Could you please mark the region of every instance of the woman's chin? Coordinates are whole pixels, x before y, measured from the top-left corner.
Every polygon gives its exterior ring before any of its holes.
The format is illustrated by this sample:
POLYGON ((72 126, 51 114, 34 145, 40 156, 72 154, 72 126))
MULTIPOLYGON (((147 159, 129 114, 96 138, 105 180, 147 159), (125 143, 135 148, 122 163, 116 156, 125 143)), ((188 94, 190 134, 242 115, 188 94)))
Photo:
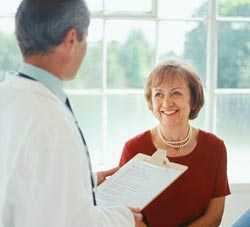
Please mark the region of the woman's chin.
POLYGON ((168 121, 165 120, 163 121, 162 122, 161 120, 160 125, 165 128, 169 128, 178 127, 180 124, 180 122, 176 120, 166 120, 168 121))

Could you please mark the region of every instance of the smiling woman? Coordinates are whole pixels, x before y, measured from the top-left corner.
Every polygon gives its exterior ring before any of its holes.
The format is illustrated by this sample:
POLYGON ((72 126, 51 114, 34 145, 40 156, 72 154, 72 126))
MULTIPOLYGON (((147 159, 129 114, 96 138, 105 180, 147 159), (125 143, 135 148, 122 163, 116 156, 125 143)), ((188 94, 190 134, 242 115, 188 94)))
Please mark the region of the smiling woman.
POLYGON ((223 214, 225 197, 230 193, 227 177, 227 166, 226 149, 223 141, 216 136, 200 129, 195 128, 190 125, 190 121, 196 118, 204 103, 204 97, 203 90, 200 79, 194 69, 189 65, 179 62, 173 61, 169 61, 161 64, 152 71, 146 83, 145 92, 145 97, 150 110, 159 122, 157 126, 138 135, 127 142, 124 147, 120 163, 120 165, 123 165, 139 152, 151 155, 158 149, 166 150, 166 155, 171 161, 189 166, 188 171, 169 187, 154 201, 144 210, 145 218, 149 226, 154 227, 201 226, 219 226, 223 214))

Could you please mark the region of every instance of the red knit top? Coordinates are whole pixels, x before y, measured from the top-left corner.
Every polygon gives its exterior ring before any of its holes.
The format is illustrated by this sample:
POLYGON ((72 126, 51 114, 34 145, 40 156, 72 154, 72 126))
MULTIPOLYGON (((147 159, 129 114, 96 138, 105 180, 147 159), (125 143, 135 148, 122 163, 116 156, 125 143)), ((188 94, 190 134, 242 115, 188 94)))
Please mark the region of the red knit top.
MULTIPOLYGON (((200 130, 198 136, 198 143, 192 152, 187 155, 179 157, 168 157, 170 161, 186 165, 189 167, 187 171, 146 207, 143 211, 147 224, 151 227, 169 227, 184 226, 202 216, 208 206, 210 200, 214 198, 228 195, 230 193, 227 176, 227 159, 225 146, 222 140, 210 133, 200 130)), ((121 166, 130 160, 134 156, 138 153, 143 153, 151 156, 156 150, 152 140, 150 131, 147 131, 129 140, 124 147, 120 162, 121 166)))

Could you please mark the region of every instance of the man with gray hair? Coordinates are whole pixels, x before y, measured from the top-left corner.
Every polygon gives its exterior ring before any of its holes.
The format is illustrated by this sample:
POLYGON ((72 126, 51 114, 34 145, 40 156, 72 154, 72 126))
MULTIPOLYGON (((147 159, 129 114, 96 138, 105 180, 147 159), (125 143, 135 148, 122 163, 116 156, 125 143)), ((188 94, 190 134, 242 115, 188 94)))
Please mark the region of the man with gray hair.
POLYGON ((3 176, 0 180, 1 186, 4 193, 0 200, 1 222, 4 227, 126 227, 133 226, 140 227, 144 226, 141 213, 136 209, 131 209, 124 207, 115 207, 109 208, 101 207, 96 204, 94 189, 95 185, 112 172, 100 172, 94 180, 92 173, 87 146, 81 130, 78 125, 67 97, 62 88, 62 81, 74 79, 86 52, 86 39, 89 23, 89 12, 83 0, 23 0, 18 8, 15 19, 16 25, 16 35, 24 60, 23 64, 18 74, 8 75, 0 82, 0 103, 1 107, 0 116, 0 163, 3 176))

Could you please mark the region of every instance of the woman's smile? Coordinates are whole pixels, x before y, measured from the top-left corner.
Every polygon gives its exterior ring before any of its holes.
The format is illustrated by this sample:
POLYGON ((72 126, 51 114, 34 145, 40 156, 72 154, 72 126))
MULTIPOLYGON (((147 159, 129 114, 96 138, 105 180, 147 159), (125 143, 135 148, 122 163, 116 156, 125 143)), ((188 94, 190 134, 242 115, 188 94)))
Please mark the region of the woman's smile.
POLYGON ((175 109, 171 110, 161 110, 160 113, 168 116, 174 115, 175 113, 179 112, 179 109, 175 109))

